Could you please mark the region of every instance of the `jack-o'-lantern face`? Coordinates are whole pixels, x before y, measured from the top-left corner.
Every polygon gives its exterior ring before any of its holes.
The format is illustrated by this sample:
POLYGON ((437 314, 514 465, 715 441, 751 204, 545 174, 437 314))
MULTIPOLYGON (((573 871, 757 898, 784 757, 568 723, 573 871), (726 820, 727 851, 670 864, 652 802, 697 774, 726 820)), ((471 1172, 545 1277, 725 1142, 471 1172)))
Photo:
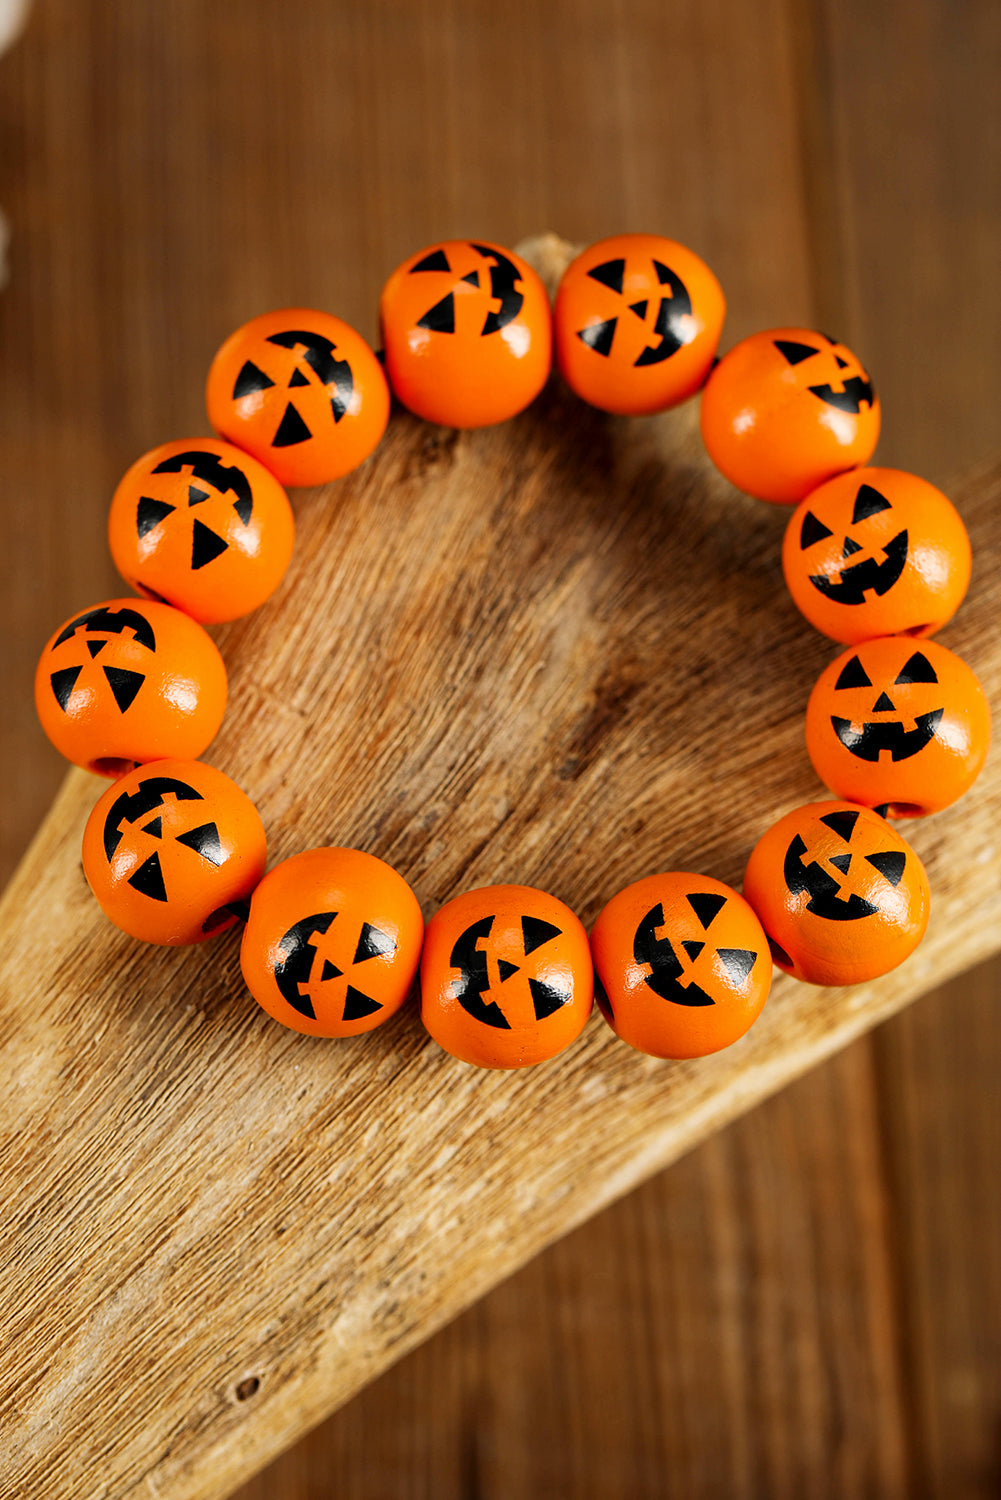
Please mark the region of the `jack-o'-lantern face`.
POLYGON ((783 569, 790 592, 803 614, 822 632, 847 644, 901 633, 921 638, 931 634, 955 611, 966 589, 970 573, 970 546, 963 522, 944 494, 926 481, 900 470, 866 467, 835 476, 806 496, 790 519, 783 545, 783 569))
POLYGON ((686 892, 686 901, 691 910, 691 937, 680 937, 677 920, 670 925, 666 919, 663 903, 659 902, 646 913, 635 932, 633 950, 636 962, 650 967, 644 982, 653 992, 673 1004, 688 1006, 714 1005, 720 989, 719 972, 720 966, 730 986, 741 989, 760 955, 757 951, 742 947, 717 946, 725 940, 725 919, 718 921, 728 899, 718 892, 686 892))
POLYGON ((872 409, 875 402, 875 392, 870 378, 855 355, 844 345, 824 334, 816 334, 811 337, 777 338, 773 341, 775 348, 787 366, 795 371, 798 385, 829 407, 856 415, 865 408, 872 409))
POLYGON ((281 995, 295 1011, 313 1022, 320 1015, 336 1024, 350 1023, 374 1016, 387 1003, 378 995, 388 982, 393 989, 393 969, 371 963, 372 959, 391 958, 398 948, 394 935, 365 920, 359 925, 349 914, 341 916, 336 912, 323 912, 298 920, 279 941, 280 957, 272 970, 281 995))
POLYGON ((244 903, 264 872, 266 841, 260 818, 248 797, 222 772, 197 761, 164 760, 132 771, 100 798, 87 823, 83 845, 83 868, 96 898, 109 918, 125 931, 145 941, 174 945, 202 941, 246 913, 244 903))
POLYGON ((862 481, 857 488, 848 525, 836 532, 808 506, 800 522, 799 545, 801 551, 809 554, 809 565, 813 570, 808 575, 811 586, 834 603, 854 607, 863 605, 870 594, 881 598, 898 582, 908 560, 908 532, 906 527, 898 528, 889 499, 871 484, 862 481))
POLYGON ((455 1055, 484 1066, 517 1067, 553 1056, 575 1038, 586 1020, 593 998, 593 974, 586 934, 577 919, 556 897, 523 886, 498 886, 466 893, 446 905, 428 925, 422 962, 422 1013, 425 1026, 440 1044, 455 1055))
POLYGON ((261 461, 286 485, 319 484, 345 473, 362 461, 380 440, 388 418, 388 391, 378 361, 363 339, 343 321, 318 311, 294 309, 263 315, 238 329, 217 352, 210 371, 207 392, 209 416, 218 431, 261 461))
POLYGON ((154 494, 141 494, 136 505, 135 526, 137 539, 142 540, 158 528, 167 524, 183 531, 185 542, 190 534, 190 569, 197 572, 209 565, 228 550, 235 522, 245 529, 250 525, 253 512, 253 492, 245 471, 236 464, 226 465, 215 453, 192 448, 170 456, 152 468, 148 489, 166 489, 171 499, 159 498, 154 494), (185 480, 181 494, 173 476, 179 475, 185 480), (155 482, 160 475, 170 476, 165 485, 155 482))
POLYGON ((783 865, 783 875, 788 893, 808 896, 804 909, 824 921, 840 922, 861 920, 892 908, 891 892, 901 885, 907 865, 907 854, 898 847, 887 847, 867 818, 859 831, 859 810, 839 809, 820 817, 821 828, 795 833, 788 844, 783 865), (808 843, 803 833, 814 835, 808 843))
POLYGON ((152 666, 149 658, 157 649, 155 632, 148 615, 124 605, 116 608, 104 606, 88 611, 67 623, 50 647, 47 668, 53 696, 64 714, 75 712, 74 698, 85 694, 100 706, 105 703, 120 715, 126 714, 134 704, 152 666))
POLYGON ((775 962, 798 978, 815 984, 842 985, 859 983, 886 973, 906 958, 917 945, 927 925, 930 897, 927 875, 917 854, 878 813, 845 801, 830 801, 799 807, 784 816, 763 834, 753 849, 745 873, 743 890, 766 931, 775 962))
POLYGON ((142 595, 173 605, 204 624, 232 620, 260 606, 276 588, 290 559, 294 536, 294 521, 286 493, 272 474, 248 454, 213 438, 164 443, 134 462, 117 486, 109 515, 109 540, 115 563, 124 578, 142 595))
POLYGON ((798 503, 826 481, 869 460, 879 434, 881 409, 870 376, 852 351, 823 334, 800 328, 779 328, 757 333, 735 345, 715 366, 705 386, 700 411, 701 430, 708 454, 724 475, 743 491, 774 503, 798 503))
POLYGON ((489 425, 515 415, 537 395, 548 375, 551 350, 551 314, 545 290, 535 271, 514 252, 487 242, 456 240, 435 244, 402 263, 387 280, 380 298, 380 317, 387 373, 395 395, 415 414, 441 424, 465 428, 489 425))
POLYGON ((712 272, 693 252, 671 240, 651 235, 632 234, 612 237, 589 247, 567 267, 557 293, 554 314, 557 359, 563 376, 578 395, 605 410, 634 415, 668 408, 695 393, 709 372, 720 334, 725 308, 722 292, 712 272))
POLYGON ((764 931, 750 906, 736 891, 712 877, 685 872, 671 872, 646 877, 618 892, 601 911, 591 932, 591 946, 600 987, 596 998, 608 1023, 623 1040, 643 1052, 662 1058, 700 1057, 715 1052, 737 1041, 756 1020, 769 991, 772 967, 764 931))
POLYGON ((936 643, 925 641, 918 647, 906 637, 892 637, 864 643, 843 654, 823 672, 810 697, 806 719, 807 748, 820 777, 839 795, 867 806, 886 808, 890 816, 918 815, 947 805, 966 790, 983 765, 990 739, 990 719, 986 699, 974 675, 962 660, 936 643))
POLYGON ((831 714, 831 726, 841 744, 857 759, 876 763, 884 753, 894 761, 904 760, 922 751, 934 738, 945 711, 940 701, 942 695, 937 676, 926 652, 918 650, 912 652, 890 684, 874 684, 858 654, 853 654, 840 671, 834 685, 835 700, 845 715, 831 714))

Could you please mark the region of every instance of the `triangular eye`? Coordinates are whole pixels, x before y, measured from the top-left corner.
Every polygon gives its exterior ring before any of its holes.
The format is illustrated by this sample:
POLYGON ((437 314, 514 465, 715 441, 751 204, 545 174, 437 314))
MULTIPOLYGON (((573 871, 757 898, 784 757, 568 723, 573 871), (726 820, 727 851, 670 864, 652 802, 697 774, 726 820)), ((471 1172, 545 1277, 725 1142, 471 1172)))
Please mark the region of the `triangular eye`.
POLYGON ((602 264, 593 268, 587 273, 589 277, 598 281, 617 293, 622 294, 625 262, 621 257, 602 264))
POLYGON ((847 809, 839 809, 822 817, 820 821, 837 833, 845 842, 849 842, 859 815, 858 811, 847 809))
POLYGON ((809 547, 833 534, 811 511, 806 511, 801 528, 800 539, 801 550, 805 550, 809 547))
POLYGON ((852 520, 853 524, 891 508, 890 503, 879 491, 872 486, 864 483, 860 487, 857 493, 854 505, 852 520))
POLYGON ((725 903, 727 898, 715 893, 690 893, 686 898, 694 911, 703 929, 707 930, 725 903))
POLYGON ((897 886, 902 878, 906 864, 906 854, 902 851, 889 850, 874 853, 866 856, 866 860, 884 876, 892 885, 897 886))
POLYGON ((895 684, 907 684, 923 682, 934 683, 938 681, 937 675, 927 657, 922 652, 916 652, 908 660, 895 680, 895 684))
POLYGON ((411 268, 410 274, 421 272, 442 271, 449 272, 451 268, 444 250, 439 248, 430 252, 411 268))
POLYGON ((783 356, 789 365, 793 366, 809 358, 820 351, 816 348, 797 341, 785 340, 774 340, 774 345, 783 356))
POLYGON ((867 686, 871 686, 871 680, 868 676, 858 656, 854 654, 843 668, 835 684, 835 690, 867 686))

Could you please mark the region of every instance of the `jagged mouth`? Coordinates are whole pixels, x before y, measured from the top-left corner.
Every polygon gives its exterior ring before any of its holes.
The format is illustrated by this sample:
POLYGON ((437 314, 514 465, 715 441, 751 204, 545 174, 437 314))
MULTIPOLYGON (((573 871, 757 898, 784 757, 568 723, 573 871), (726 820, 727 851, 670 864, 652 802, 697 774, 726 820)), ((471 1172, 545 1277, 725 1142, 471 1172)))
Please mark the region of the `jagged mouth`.
POLYGON ((856 727, 850 720, 832 716, 831 724, 841 744, 855 757, 865 761, 877 763, 882 752, 889 752, 894 763, 906 759, 920 752, 935 736, 937 728, 944 714, 944 708, 937 709, 915 717, 915 728, 907 731, 901 721, 868 722, 856 727))

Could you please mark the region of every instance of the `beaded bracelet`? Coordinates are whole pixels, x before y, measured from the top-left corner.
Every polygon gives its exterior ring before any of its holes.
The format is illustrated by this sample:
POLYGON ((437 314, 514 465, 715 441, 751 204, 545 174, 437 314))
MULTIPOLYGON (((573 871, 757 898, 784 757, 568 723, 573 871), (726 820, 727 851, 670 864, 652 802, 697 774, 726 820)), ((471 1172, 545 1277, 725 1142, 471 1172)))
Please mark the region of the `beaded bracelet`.
POLYGON ((716 359, 726 304, 716 277, 690 249, 654 235, 621 235, 589 247, 565 269, 552 310, 540 277, 519 255, 487 242, 444 241, 403 262, 381 293, 382 355, 339 319, 305 308, 269 313, 243 326, 217 352, 207 380, 208 417, 220 436, 164 444, 132 464, 113 497, 108 536, 117 568, 140 597, 104 602, 66 622, 43 650, 35 699, 45 731, 69 760, 114 778, 86 823, 84 873, 107 916, 135 938, 172 945, 201 941, 243 919, 243 977, 259 1004, 285 1026, 320 1037, 371 1031, 403 1005, 420 967, 423 1022, 451 1054, 481 1066, 514 1068, 552 1057, 580 1035, 595 997, 610 1026, 635 1048, 663 1059, 708 1055, 740 1038, 762 1010, 775 963, 809 983, 852 984, 884 973, 911 954, 927 926, 930 890, 920 859, 887 819, 928 814, 956 800, 979 774, 990 742, 990 715, 982 689, 967 665, 927 637, 955 613, 970 579, 970 541, 945 495, 914 475, 867 466, 879 434, 879 403, 868 375, 850 349, 815 331, 789 327, 756 334, 716 359), (848 648, 821 674, 806 709, 807 752, 837 800, 802 806, 779 820, 752 849, 741 895, 716 879, 687 871, 649 875, 611 897, 588 936, 576 915, 549 893, 513 884, 462 893, 425 924, 415 894, 399 873, 369 852, 328 847, 289 857, 266 875, 266 833, 251 800, 222 772, 198 760, 220 727, 226 700, 226 669, 203 624, 234 619, 265 602, 290 561, 295 526, 284 487, 325 483, 354 469, 377 447, 389 420, 390 392, 423 419, 465 429, 500 422, 527 407, 548 379, 555 347, 556 367, 577 396, 606 411, 628 415, 662 411, 701 392, 701 430, 710 459, 742 491, 795 507, 784 534, 783 569, 793 599, 811 624, 848 648))

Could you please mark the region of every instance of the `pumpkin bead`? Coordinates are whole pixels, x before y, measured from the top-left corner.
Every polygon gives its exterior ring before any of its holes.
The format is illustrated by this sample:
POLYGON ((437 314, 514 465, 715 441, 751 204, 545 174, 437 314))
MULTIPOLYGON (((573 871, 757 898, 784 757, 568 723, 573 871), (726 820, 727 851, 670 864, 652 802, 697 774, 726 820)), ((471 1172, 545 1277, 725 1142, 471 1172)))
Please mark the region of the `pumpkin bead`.
POLYGON ((286 493, 271 473, 247 453, 216 439, 197 438, 161 444, 136 461, 126 472, 114 493, 109 516, 109 542, 115 564, 125 581, 139 593, 171 604, 205 624, 233 620, 261 606, 280 583, 292 554, 295 524, 286 493))
POLYGON ((381 441, 389 417, 389 392, 379 360, 364 339, 343 320, 316 310, 286 309, 260 315, 240 327, 225 341, 213 359, 207 382, 207 408, 210 421, 222 436, 254 456, 288 487, 319 485, 343 476, 363 462, 381 441))
POLYGON ((68 760, 98 774, 116 777, 142 762, 168 757, 195 758, 203 753, 221 725, 227 698, 227 674, 221 655, 203 627, 181 611, 159 602, 127 598, 107 601, 69 619, 52 637, 41 654, 35 678, 35 699, 40 721, 52 743, 68 760))
POLYGON ((543 283, 532 267, 514 252, 488 242, 452 240, 426 248, 404 261, 386 281, 380 300, 380 319, 388 380, 395 395, 413 413, 426 420, 458 428, 475 428, 499 423, 522 411, 542 390, 550 371, 552 338, 550 304, 543 283))
POLYGON ((807 495, 790 518, 783 541, 783 568, 790 593, 801 612, 821 632, 845 645, 896 633, 922 637, 932 634, 955 613, 966 592, 971 572, 971 551, 967 530, 951 502, 934 485, 903 471, 868 466, 835 477, 807 495))
POLYGON ((424 929, 420 906, 411 888, 398 872, 376 856, 353 849, 330 847, 303 852, 276 865, 255 890, 241 948, 241 966, 249 991, 268 1014, 295 1031, 318 1037, 345 1037, 367 1032, 382 1024, 403 1005, 416 977, 424 929))
POLYGON ((560 282, 554 305, 554 335, 557 366, 569 386, 580 398, 605 411, 636 416, 661 411, 685 401, 700 389, 711 370, 725 315, 725 298, 716 276, 696 254, 674 241, 650 234, 624 234, 596 242, 570 263, 560 282))
POLYGON ((850 349, 820 333, 800 328, 781 328, 760 332, 740 342, 723 357, 706 382, 701 403, 701 430, 706 449, 715 466, 740 490, 768 502, 794 504, 831 477, 869 461, 880 430, 880 406, 870 378, 850 349))
POLYGON ((589 1017, 593 999, 593 970, 586 932, 577 917, 556 897, 534 888, 516 885, 497 885, 464 893, 446 904, 428 924, 421 964, 422 1021, 433 1038, 454 1057, 483 1067, 509 1069, 529 1066, 555 1056, 577 1038, 589 1017))
POLYGON ((913 952, 927 927, 930 896, 926 871, 914 850, 877 812, 842 801, 828 801, 798 807, 771 826, 753 848, 744 876, 743 891, 767 933, 775 963, 799 979, 819 985, 848 985, 871 980, 893 969, 913 952))
POLYGON ((865 806, 886 808, 890 817, 919 816, 940 810, 955 801, 973 784, 985 761, 991 738, 991 710, 977 677, 961 658, 937 643, 896 636, 861 643, 841 654, 824 670, 811 693, 806 714, 806 747, 818 775, 836 796, 865 806))
POLYGON ((248 796, 224 773, 199 761, 171 759, 136 768, 105 792, 94 807, 86 825, 83 843, 83 869, 96 899, 110 920, 129 935, 150 943, 175 946, 200 942, 231 925, 266 869, 266 837, 260 817, 248 796))
POLYGON ((772 964, 764 931, 749 903, 722 882, 699 874, 674 872, 644 877, 613 896, 599 915, 590 936, 598 988, 598 1006, 617 1035, 642 1052, 664 1059, 692 1058, 716 1052, 741 1038, 759 1016, 770 989, 772 964))

